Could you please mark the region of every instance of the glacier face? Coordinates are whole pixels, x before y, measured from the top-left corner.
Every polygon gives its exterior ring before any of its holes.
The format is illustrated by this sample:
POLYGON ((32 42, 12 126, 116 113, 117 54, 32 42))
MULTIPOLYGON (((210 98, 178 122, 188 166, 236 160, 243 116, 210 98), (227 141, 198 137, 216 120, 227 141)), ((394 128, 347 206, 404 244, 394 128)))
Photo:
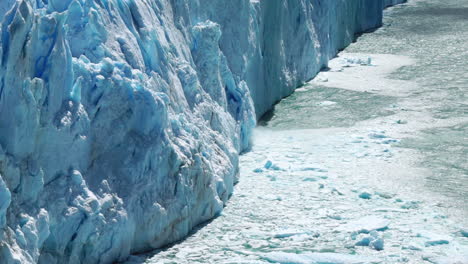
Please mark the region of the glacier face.
POLYGON ((123 259, 131 252, 139 252, 162 246, 182 238, 195 226, 219 214, 238 180, 238 154, 249 149, 249 140, 256 120, 281 98, 290 94, 298 85, 311 78, 341 49, 353 40, 354 34, 381 25, 383 7, 402 1, 388 0, 343 0, 331 1, 309 0, 277 1, 229 0, 1 0, 0 5, 0 174, 0 259, 4 263, 107 263, 123 259))

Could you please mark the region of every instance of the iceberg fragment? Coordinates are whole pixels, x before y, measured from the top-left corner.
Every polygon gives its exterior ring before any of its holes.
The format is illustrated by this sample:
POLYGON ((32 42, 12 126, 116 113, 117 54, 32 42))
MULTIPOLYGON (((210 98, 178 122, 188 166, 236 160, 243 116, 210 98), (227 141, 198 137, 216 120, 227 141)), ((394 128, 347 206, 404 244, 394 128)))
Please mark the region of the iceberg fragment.
POLYGON ((379 259, 364 256, 343 254, 335 253, 303 253, 299 254, 282 252, 273 252, 262 255, 262 257, 267 260, 275 263, 288 264, 319 264, 323 263, 344 264, 353 264, 376 263, 380 263, 379 259))
POLYGON ((390 223, 390 221, 386 219, 376 216, 371 216, 366 216, 356 220, 351 221, 341 227, 342 230, 350 232, 363 233, 367 234, 373 231, 384 231, 389 228, 388 227, 390 223))

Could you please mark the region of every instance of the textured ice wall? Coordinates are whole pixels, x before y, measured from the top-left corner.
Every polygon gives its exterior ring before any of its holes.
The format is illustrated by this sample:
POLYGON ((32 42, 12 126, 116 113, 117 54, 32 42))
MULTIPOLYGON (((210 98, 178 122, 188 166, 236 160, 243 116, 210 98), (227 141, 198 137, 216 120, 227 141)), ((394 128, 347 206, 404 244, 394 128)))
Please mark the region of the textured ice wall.
POLYGON ((238 154, 248 149, 250 134, 257 117, 268 110, 274 102, 291 93, 297 85, 314 76, 337 51, 351 42, 355 33, 380 25, 383 8, 389 0, 338 0, 334 1, 302 0, 255 1, 241 0, 92 0, 1 0, 0 5, 0 203, 0 259, 2 263, 107 263, 124 258, 130 253, 156 248, 183 237, 196 225, 218 214, 231 194, 238 177, 238 154))

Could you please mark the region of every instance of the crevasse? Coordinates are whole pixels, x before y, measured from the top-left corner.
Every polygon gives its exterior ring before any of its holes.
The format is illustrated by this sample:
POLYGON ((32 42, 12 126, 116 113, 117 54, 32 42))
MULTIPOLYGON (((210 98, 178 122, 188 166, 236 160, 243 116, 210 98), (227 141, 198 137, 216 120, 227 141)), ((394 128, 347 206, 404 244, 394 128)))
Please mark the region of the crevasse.
POLYGON ((238 180, 238 154, 249 149, 251 133, 257 118, 266 112, 275 102, 288 95, 300 84, 313 77, 340 50, 353 40, 356 33, 381 25, 383 8, 404 0, 259 0, 1 0, 0 5, 0 257, 1 263, 108 263, 124 259, 131 253, 157 248, 182 238, 195 226, 219 214, 232 192, 234 183, 238 180))

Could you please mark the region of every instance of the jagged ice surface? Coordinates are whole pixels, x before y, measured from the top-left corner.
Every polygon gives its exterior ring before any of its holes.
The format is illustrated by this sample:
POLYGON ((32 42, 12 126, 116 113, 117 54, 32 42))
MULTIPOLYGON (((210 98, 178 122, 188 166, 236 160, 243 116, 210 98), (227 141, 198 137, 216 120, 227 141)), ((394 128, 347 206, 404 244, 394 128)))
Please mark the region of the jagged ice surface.
POLYGON ((209 219, 220 212, 233 190, 233 185, 238 179, 238 154, 249 149, 249 139, 256 120, 277 101, 292 92, 295 87, 314 76, 337 51, 353 41, 354 33, 381 25, 382 8, 396 1, 354 0, 323 1, 313 0, 278 1, 140 0, 1 0, 0 5, 0 192, 0 259, 4 263, 107 263, 124 259, 130 252, 139 252, 158 247, 182 238, 196 225, 209 219))

